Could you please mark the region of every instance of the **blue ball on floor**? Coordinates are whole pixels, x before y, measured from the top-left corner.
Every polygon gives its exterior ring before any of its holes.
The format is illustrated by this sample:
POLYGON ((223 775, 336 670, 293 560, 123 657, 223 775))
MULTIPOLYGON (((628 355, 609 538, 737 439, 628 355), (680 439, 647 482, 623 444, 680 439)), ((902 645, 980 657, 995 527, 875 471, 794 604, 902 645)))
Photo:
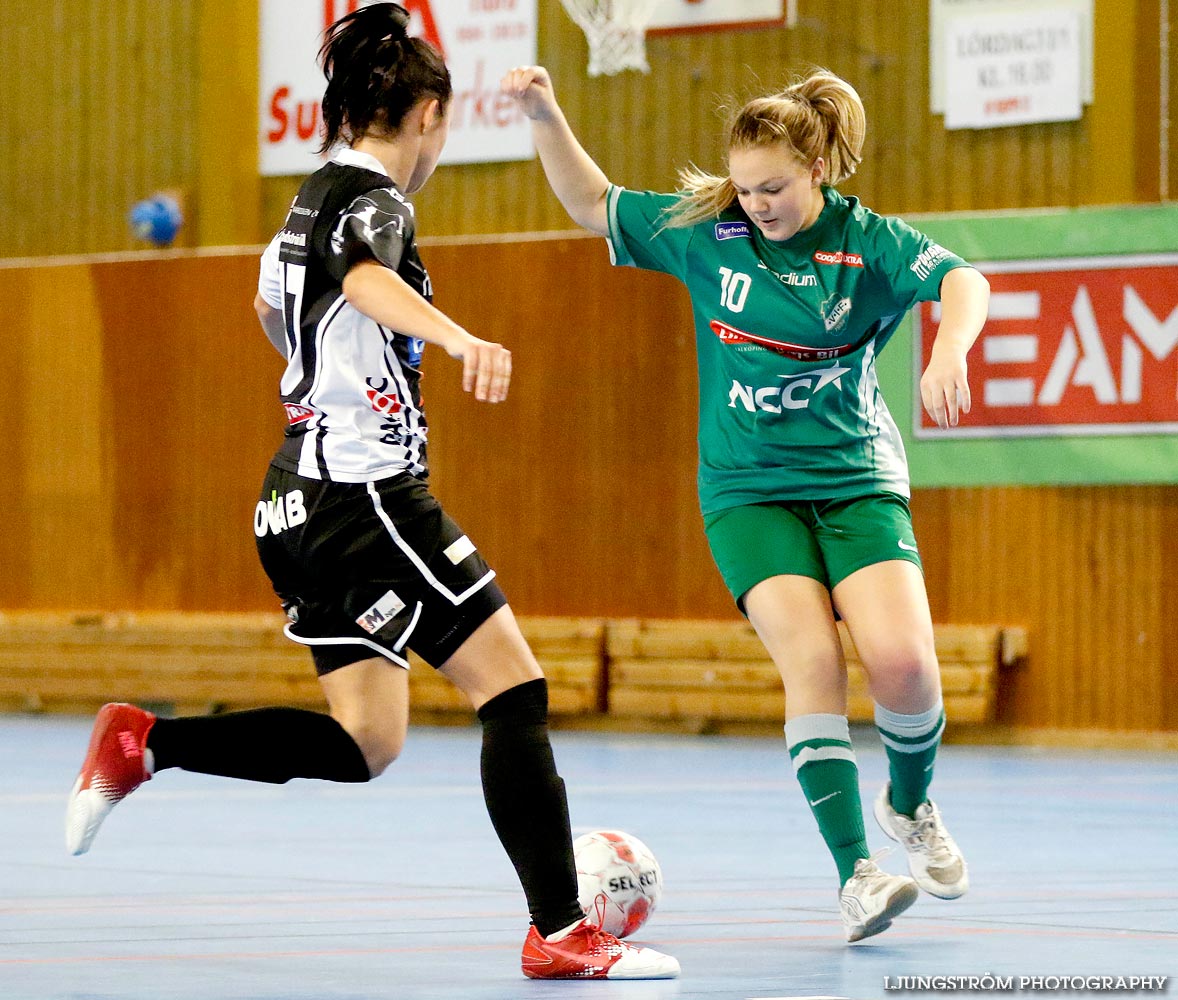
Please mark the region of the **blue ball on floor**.
POLYGON ((177 201, 168 195, 156 195, 138 202, 132 207, 129 217, 130 224, 136 236, 158 247, 166 247, 172 243, 183 221, 183 216, 177 201))

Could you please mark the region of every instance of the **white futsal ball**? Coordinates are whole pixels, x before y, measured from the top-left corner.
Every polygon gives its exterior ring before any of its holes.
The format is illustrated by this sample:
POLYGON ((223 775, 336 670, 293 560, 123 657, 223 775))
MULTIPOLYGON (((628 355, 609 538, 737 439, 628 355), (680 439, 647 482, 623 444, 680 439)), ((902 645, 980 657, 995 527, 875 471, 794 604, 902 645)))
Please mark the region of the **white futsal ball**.
POLYGON ((577 872, 579 901, 591 923, 620 938, 630 935, 643 925, 658 903, 662 889, 662 872, 651 850, 638 838, 620 831, 600 830, 583 835, 575 840, 573 845, 577 872))

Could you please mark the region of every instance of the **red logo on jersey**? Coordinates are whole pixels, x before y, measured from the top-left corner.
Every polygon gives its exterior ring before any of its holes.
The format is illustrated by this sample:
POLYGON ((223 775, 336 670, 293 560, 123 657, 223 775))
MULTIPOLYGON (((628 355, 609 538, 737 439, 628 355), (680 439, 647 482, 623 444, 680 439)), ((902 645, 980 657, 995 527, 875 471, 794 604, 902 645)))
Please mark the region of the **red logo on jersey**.
POLYGON ((308 407, 297 404, 289 403, 284 403, 283 406, 286 412, 288 420, 288 424, 295 424, 309 420, 314 416, 314 411, 308 407))
POLYGON ((840 357, 850 352, 854 345, 844 344, 829 348, 816 348, 773 340, 762 336, 742 331, 719 320, 712 320, 709 325, 712 330, 723 343, 752 343, 793 359, 801 361, 812 361, 825 360, 840 357))
POLYGON ((400 411, 402 407, 400 400, 395 392, 369 388, 366 393, 372 409, 377 413, 388 414, 394 414, 400 411))
POLYGON ((861 254, 840 251, 827 251, 819 250, 814 253, 813 258, 817 263, 832 265, 841 265, 860 268, 864 266, 861 254))

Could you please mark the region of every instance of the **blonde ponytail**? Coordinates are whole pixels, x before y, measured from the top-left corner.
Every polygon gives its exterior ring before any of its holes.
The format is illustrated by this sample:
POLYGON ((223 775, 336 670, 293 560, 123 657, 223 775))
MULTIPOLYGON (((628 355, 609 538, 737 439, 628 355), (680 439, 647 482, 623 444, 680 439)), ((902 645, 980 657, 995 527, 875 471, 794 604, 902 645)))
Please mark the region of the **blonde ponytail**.
MULTIPOLYGON (((861 161, 867 120, 860 97, 849 83, 829 71, 821 70, 773 95, 757 98, 743 105, 725 129, 727 150, 782 144, 797 162, 808 167, 820 157, 825 161, 824 184, 834 186, 853 175, 861 161)), ((730 178, 711 175, 693 166, 679 171, 681 200, 667 212, 665 224, 672 228, 685 228, 719 215, 738 200, 730 178)))

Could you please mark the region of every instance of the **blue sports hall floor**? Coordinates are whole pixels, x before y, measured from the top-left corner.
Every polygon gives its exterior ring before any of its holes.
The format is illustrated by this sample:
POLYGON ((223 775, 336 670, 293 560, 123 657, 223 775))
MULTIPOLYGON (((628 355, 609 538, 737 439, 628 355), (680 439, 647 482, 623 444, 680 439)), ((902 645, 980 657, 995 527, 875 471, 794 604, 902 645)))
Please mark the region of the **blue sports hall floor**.
MULTIPOLYGON (((479 734, 473 729, 413 728, 402 759, 370 786, 338 786, 302 781, 275 788, 177 772, 164 772, 113 811, 88 856, 67 857, 62 840, 64 801, 88 741, 89 718, 0 716, 0 998, 6 1000, 369 1000, 541 998, 874 998, 928 995, 1073 995, 1106 991, 1071 987, 1084 977, 1178 976, 1178 755, 1047 751, 949 745, 939 760, 934 795, 970 862, 973 888, 952 903, 924 896, 889 932, 853 946, 844 945, 836 910, 834 871, 794 780, 781 739, 626 736, 557 732, 553 742, 569 791, 575 833, 602 827, 630 830, 655 850, 665 874, 664 899, 638 939, 678 956, 684 973, 676 982, 534 982, 522 978, 517 959, 527 925, 523 898, 484 812, 478 780, 479 734), (946 990, 962 980, 913 978, 988 976, 1012 980, 1008 990, 946 990)), ((865 800, 875 794, 887 771, 875 733, 856 731, 865 800)), ((869 842, 874 850, 889 843, 868 818, 869 842)), ((882 864, 903 871, 898 850, 882 864)))

